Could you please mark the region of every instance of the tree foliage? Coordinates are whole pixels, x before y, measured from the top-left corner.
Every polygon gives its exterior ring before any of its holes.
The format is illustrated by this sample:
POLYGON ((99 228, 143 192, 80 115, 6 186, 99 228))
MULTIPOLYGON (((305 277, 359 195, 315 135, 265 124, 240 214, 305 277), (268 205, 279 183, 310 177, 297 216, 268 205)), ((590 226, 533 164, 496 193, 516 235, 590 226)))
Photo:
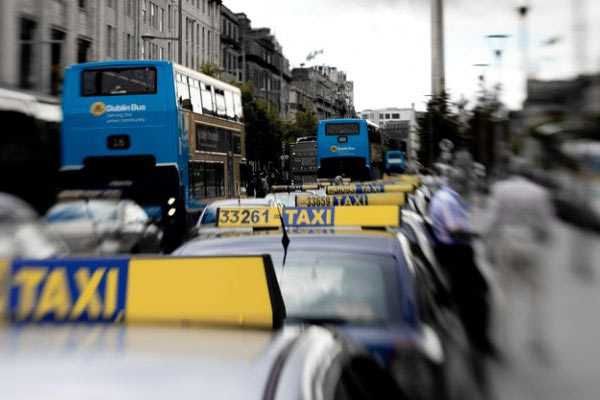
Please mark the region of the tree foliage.
POLYGON ((293 121, 286 123, 285 130, 285 140, 290 143, 294 143, 297 138, 309 136, 316 136, 316 132, 318 121, 316 114, 311 110, 307 111, 301 111, 297 112, 293 121))
POLYGON ((216 78, 218 78, 221 72, 221 70, 218 65, 211 63, 203 63, 200 68, 200 72, 206 75, 216 78))
POLYGON ((260 169, 265 168, 269 168, 273 165, 278 165, 283 134, 283 126, 281 121, 276 112, 269 106, 267 102, 261 99, 257 99, 254 93, 254 89, 250 82, 239 85, 242 92, 242 98, 246 135, 246 157, 260 169))
POLYGON ((444 139, 448 139, 458 146, 462 145, 461 141, 458 115, 451 109, 451 105, 448 94, 445 93, 440 96, 432 98, 427 104, 427 110, 418 121, 421 147, 419 151, 419 158, 425 166, 431 166, 439 158, 440 154, 439 142, 444 139))

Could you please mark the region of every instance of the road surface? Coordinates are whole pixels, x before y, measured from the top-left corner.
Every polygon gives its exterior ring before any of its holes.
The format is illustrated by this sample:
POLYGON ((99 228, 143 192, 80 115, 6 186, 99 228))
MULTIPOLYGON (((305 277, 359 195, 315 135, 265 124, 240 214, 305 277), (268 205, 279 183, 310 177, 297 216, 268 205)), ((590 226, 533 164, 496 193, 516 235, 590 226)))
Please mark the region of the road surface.
MULTIPOLYGON (((527 339, 527 297, 515 298, 506 320, 513 338, 508 347, 504 346, 506 363, 499 365, 495 364, 490 367, 495 399, 500 400, 565 400, 600 400, 600 236, 586 235, 556 219, 551 222, 554 238, 544 257, 545 267, 543 300, 545 320, 544 328, 547 352, 535 352, 527 339), (580 261, 586 261, 586 252, 589 270, 579 273, 572 267, 580 261)), ((484 230, 489 223, 489 212, 482 208, 474 208, 474 226, 484 230)), ((498 291, 498 301, 502 304, 502 293, 498 291)), ((483 262, 483 246, 478 249, 483 262)), ((495 271, 488 263, 492 277, 495 271)), ((500 329, 495 329, 496 336, 500 329)))

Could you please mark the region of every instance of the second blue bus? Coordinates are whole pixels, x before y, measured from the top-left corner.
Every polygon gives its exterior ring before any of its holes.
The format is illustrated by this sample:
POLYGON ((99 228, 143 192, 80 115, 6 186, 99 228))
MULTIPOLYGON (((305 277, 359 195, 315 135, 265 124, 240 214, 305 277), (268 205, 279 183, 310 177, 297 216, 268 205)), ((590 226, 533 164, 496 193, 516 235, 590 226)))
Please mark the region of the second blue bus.
POLYGON ((317 132, 317 165, 319 178, 333 178, 341 176, 363 181, 379 179, 383 176, 384 162, 384 149, 382 136, 379 127, 370 121, 363 119, 349 119, 337 119, 321 120, 318 125, 317 132))

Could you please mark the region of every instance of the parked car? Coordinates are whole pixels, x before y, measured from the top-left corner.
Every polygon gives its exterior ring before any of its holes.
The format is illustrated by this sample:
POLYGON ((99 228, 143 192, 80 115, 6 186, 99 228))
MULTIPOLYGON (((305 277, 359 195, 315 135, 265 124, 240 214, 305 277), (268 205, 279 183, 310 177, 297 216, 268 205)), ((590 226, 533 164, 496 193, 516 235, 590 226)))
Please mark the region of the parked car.
POLYGON ((0 193, 0 259, 7 259, 19 257, 24 258, 46 258, 65 254, 69 251, 66 246, 59 237, 53 235, 44 225, 39 223, 39 218, 37 213, 29 204, 10 194, 4 193, 0 193))
POLYGON ((55 233, 62 237, 69 247, 72 253, 79 254, 155 253, 160 251, 162 232, 159 228, 141 207, 131 200, 117 199, 95 199, 91 200, 73 200, 60 202, 51 208, 45 216, 45 220, 55 233))

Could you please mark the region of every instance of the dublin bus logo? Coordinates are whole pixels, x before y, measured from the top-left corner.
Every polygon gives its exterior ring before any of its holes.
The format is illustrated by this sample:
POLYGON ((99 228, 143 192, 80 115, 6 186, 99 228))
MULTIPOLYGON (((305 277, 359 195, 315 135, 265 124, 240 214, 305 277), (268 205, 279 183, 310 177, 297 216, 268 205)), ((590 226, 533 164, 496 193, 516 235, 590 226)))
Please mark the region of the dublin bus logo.
POLYGON ((90 110, 91 114, 96 117, 99 117, 103 115, 106 111, 106 105, 102 102, 96 102, 91 105, 90 110))

